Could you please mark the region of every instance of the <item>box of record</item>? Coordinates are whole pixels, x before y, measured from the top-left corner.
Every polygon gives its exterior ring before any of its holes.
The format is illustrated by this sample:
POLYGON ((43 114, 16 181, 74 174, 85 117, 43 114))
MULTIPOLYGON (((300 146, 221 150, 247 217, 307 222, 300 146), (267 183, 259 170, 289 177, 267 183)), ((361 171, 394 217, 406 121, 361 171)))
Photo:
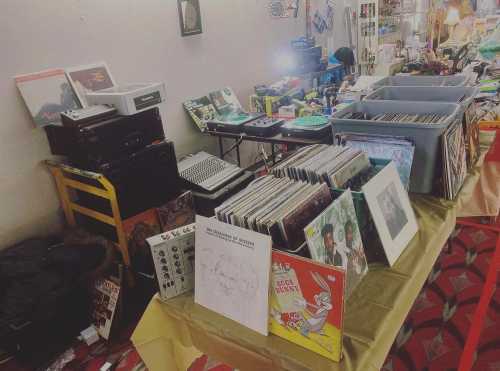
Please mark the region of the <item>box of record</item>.
POLYGON ((384 135, 392 135, 411 138, 415 145, 413 161, 413 171, 409 188, 411 192, 428 194, 432 192, 435 184, 436 172, 439 160, 441 136, 449 125, 455 120, 460 110, 460 106, 454 103, 369 101, 353 103, 348 107, 334 114, 332 118, 332 128, 334 135, 340 132, 349 132, 384 135))

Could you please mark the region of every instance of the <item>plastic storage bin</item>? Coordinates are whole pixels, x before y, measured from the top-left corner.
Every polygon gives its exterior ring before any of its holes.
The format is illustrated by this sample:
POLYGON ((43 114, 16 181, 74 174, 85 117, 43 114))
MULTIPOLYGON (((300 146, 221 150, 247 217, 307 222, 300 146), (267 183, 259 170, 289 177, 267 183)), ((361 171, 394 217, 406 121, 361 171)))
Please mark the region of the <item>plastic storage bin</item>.
POLYGON ((420 86, 416 87, 400 86, 393 86, 389 87, 382 87, 365 97, 365 101, 379 100, 388 101, 405 101, 455 103, 460 104, 462 113, 466 111, 465 110, 473 101, 478 89, 474 87, 426 87, 420 86))
POLYGON ((456 86, 463 86, 467 85, 467 77, 459 75, 455 75, 451 76, 389 76, 380 80, 371 86, 375 89, 386 86, 456 86))
POLYGON ((369 133, 408 137, 414 141, 415 147, 410 184, 410 192, 432 193, 435 171, 440 165, 438 160, 440 151, 440 136, 451 122, 456 119, 460 111, 460 105, 452 103, 410 102, 403 101, 399 102, 389 101, 365 101, 355 103, 334 114, 332 120, 332 126, 333 134, 344 132, 369 133), (432 114, 444 114, 449 116, 445 122, 440 124, 426 124, 406 122, 393 122, 362 120, 341 118, 349 112, 361 112, 373 115, 385 113, 432 114))

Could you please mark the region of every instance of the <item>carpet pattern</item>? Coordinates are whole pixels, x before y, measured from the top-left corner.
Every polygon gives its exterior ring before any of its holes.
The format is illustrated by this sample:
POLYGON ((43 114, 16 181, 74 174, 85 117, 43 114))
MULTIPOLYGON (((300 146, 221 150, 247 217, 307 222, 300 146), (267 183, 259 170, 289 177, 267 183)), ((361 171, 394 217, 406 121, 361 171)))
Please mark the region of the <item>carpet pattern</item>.
MULTIPOLYGON (((467 227, 458 227, 455 231, 450 248, 444 248, 425 284, 399 332, 382 369, 388 371, 424 370, 431 371, 458 370, 469 332, 473 326, 474 314, 482 294, 491 264, 495 264, 494 257, 498 234, 494 231, 467 227)), ((500 331, 499 304, 500 290, 496 290, 487 314, 483 319, 483 328, 473 370, 482 371, 500 371, 500 331)))

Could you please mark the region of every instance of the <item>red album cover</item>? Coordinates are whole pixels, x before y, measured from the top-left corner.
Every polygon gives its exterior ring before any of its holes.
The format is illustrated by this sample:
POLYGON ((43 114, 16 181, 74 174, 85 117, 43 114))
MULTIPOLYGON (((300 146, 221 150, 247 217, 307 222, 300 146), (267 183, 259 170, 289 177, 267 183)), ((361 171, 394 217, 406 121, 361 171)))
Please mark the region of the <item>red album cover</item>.
POLYGON ((343 312, 345 273, 343 269, 315 262, 311 260, 279 251, 273 250, 272 256, 271 297, 271 305, 269 331, 277 335, 337 362, 341 360, 342 344, 343 312))

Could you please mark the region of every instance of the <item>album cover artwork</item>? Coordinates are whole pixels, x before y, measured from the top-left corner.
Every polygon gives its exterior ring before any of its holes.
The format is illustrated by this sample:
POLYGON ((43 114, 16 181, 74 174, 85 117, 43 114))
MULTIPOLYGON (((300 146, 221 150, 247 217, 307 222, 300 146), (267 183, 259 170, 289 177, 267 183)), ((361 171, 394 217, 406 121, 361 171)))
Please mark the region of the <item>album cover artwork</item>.
POLYGON ((89 65, 66 68, 66 75, 82 107, 88 107, 86 95, 89 92, 94 92, 114 87, 117 86, 106 63, 101 62, 89 65))
POLYGON ((341 360, 342 346, 343 313, 345 273, 342 269, 322 264, 290 254, 275 250, 272 254, 271 292, 270 305, 269 331, 274 334, 337 362, 341 360))
POLYGON ((471 104, 465 112, 465 126, 464 128, 467 157, 467 164, 469 169, 473 167, 479 158, 480 154, 479 129, 479 122, 476 117, 476 110, 474 104, 471 104))
POLYGON ((158 216, 162 232, 166 232, 179 227, 189 224, 194 223, 195 219, 195 214, 194 200, 191 191, 187 191, 175 199, 170 201, 157 209, 158 216))
POLYGON ((36 73, 21 75, 14 77, 17 86, 25 102, 36 125, 40 127, 50 124, 60 123, 60 113, 64 111, 80 108, 80 106, 67 79, 63 69, 53 69, 36 73))
POLYGON ((349 297, 354 289, 368 271, 368 268, 353 201, 351 191, 347 190, 329 206, 315 219, 304 229, 304 232, 311 255, 314 261, 331 265, 344 269, 346 273, 346 297, 349 297))
POLYGON ((154 276, 154 268, 152 263, 151 252, 146 239, 160 233, 161 229, 156 212, 153 208, 148 210, 123 221, 123 228, 127 241, 128 249, 131 260, 132 266, 136 271, 154 276))
POLYGON ((409 143, 406 145, 393 143, 389 142, 369 140, 363 141, 362 138, 358 139, 348 139, 345 141, 345 145, 353 148, 361 150, 366 153, 370 158, 385 159, 393 161, 395 164, 405 189, 409 189, 410 179, 413 160, 415 147, 409 143))
POLYGON ((120 286, 109 279, 100 279, 95 282, 93 296, 93 305, 94 309, 92 313, 92 321, 100 336, 107 340, 110 335, 113 320, 119 297, 120 290, 120 286))
POLYGON ((189 100, 183 103, 184 108, 201 131, 204 132, 207 128, 206 121, 214 120, 218 119, 218 114, 214 106, 206 95, 202 97, 197 99, 189 100))
POLYGON ((294 250, 298 248, 305 240, 303 232, 304 227, 320 213, 331 203, 332 199, 328 186, 324 183, 319 190, 295 208, 283 218, 282 223, 285 238, 289 249, 294 250))
POLYGON ((461 125, 459 121, 451 124, 443 135, 443 182, 444 194, 447 199, 453 200, 456 196, 464 183, 467 173, 466 149, 461 125))

